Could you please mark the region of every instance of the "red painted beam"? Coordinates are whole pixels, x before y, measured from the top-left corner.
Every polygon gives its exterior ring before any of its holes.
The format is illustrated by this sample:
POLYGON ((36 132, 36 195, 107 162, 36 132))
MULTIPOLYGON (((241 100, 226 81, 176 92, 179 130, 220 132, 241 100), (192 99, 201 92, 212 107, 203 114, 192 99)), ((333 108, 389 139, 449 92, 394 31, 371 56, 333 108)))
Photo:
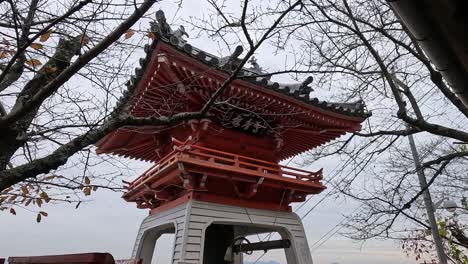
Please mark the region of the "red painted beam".
POLYGON ((46 256, 41 256, 19 257, 8 257, 8 264, 56 264, 62 263, 77 264, 114 264, 115 262, 113 257, 108 253, 82 253, 80 254, 54 255, 46 256))

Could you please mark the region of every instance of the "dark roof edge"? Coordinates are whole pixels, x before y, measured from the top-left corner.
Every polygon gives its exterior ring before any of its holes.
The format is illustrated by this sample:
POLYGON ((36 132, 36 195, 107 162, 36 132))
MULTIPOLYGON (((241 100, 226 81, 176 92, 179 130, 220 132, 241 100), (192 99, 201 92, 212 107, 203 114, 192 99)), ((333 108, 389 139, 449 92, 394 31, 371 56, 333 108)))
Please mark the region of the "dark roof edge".
POLYGON ((468 78, 466 70, 456 58, 450 46, 443 35, 439 32, 438 28, 429 18, 431 15, 424 12, 425 9, 420 6, 417 1, 397 0, 387 0, 394 11, 400 19, 405 25, 427 54, 432 62, 440 72, 444 78, 451 86, 464 105, 468 107, 468 78))

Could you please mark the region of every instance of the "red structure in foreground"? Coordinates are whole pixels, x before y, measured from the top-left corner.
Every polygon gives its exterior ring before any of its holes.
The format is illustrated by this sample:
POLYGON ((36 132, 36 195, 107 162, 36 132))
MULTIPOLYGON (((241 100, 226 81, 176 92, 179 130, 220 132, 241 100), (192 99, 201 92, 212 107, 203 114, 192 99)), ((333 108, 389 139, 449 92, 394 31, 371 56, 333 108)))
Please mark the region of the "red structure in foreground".
MULTIPOLYGON (((97 153, 110 153, 125 157, 154 162, 154 166, 128 185, 128 190, 123 196, 125 200, 136 203, 138 208, 148 208, 153 213, 173 207, 190 199, 263 209, 288 211, 290 202, 303 202, 306 195, 319 193, 326 188, 321 182, 322 170, 312 172, 279 165, 280 161, 314 148, 343 135, 361 129, 360 123, 370 114, 365 112, 363 103, 330 103, 310 97, 312 77, 308 77, 303 83, 283 84, 271 81, 268 73, 263 72, 256 62, 251 60, 252 67, 242 69, 237 78, 225 91, 210 111, 206 119, 192 120, 171 126, 126 127, 109 134, 97 144, 97 153)), ((229 76, 240 62, 241 46, 231 56, 220 58, 191 46, 182 38, 183 28, 173 32, 165 21, 163 12, 158 12, 158 23, 151 25, 156 38, 152 44, 145 47, 146 57, 140 60, 140 66, 127 85, 133 95, 128 110, 131 115, 138 117, 169 116, 178 113, 199 111, 211 96, 229 76)))
MULTIPOLYGON (((142 264, 142 260, 119 260, 115 261, 112 255, 108 253, 81 253, 77 254, 56 255, 44 256, 39 256, 17 257, 8 257, 8 264, 142 264)), ((4 264, 4 259, 0 259, 0 264, 4 264)))

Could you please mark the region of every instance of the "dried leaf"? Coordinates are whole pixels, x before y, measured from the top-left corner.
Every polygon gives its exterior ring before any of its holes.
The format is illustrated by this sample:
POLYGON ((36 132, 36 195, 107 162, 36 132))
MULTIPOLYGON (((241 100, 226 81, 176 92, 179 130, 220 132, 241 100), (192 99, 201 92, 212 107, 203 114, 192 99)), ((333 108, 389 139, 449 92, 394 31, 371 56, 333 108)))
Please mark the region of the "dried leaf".
POLYGON ((14 201, 17 197, 17 195, 11 195, 9 199, 7 200, 10 202, 14 201))
POLYGON ((131 38, 135 33, 134 30, 130 29, 125 33, 124 38, 127 39, 131 38))
POLYGON ((37 59, 31 59, 25 62, 25 63, 30 66, 34 67, 42 65, 42 63, 37 59))
POLYGON ((10 208, 10 213, 14 215, 16 215, 16 211, 12 208, 10 208))
POLYGON ((29 46, 32 48, 36 50, 42 49, 43 47, 43 45, 39 43, 33 43, 29 46))
POLYGON ((88 185, 91 183, 90 178, 86 176, 85 179, 85 184, 88 185))
POLYGON ((5 59, 8 55, 9 54, 8 51, 4 50, 0 52, 0 59, 5 59))
POLYGON ((29 188, 28 190, 27 186, 23 186, 22 185, 21 190, 23 194, 24 195, 30 194, 29 193, 29 188))
POLYGON ((24 205, 27 206, 34 200, 31 198, 29 199, 28 199, 24 205))
POLYGON ((47 217, 48 215, 48 213, 43 211, 40 211, 39 213, 44 216, 47 217))
POLYGON ((86 187, 86 189, 85 187, 83 191, 86 196, 89 196, 91 193, 91 188, 90 187, 86 187))
POLYGON ((40 197, 47 203, 51 200, 50 199, 47 193, 43 191, 40 193, 40 197))
POLYGON ((154 40, 155 40, 156 36, 153 32, 147 32, 146 36, 151 39, 154 40))
POLYGON ((92 189, 94 191, 96 191, 98 188, 98 186, 93 186, 92 189))
POLYGON ((39 207, 41 207, 42 203, 42 199, 40 198, 36 198, 36 202, 39 207))
POLYGON ((39 212, 37 215, 36 221, 39 223, 41 222, 41 215, 39 212))
POLYGON ((52 32, 52 30, 48 30, 45 34, 41 35, 39 40, 42 42, 44 42, 48 40, 52 32))

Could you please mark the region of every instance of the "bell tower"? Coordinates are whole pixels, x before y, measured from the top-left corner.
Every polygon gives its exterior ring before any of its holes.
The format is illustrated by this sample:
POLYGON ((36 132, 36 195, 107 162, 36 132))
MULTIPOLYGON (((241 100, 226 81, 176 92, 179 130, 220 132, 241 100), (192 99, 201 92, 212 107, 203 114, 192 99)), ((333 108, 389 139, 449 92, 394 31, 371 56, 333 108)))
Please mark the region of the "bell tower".
MULTIPOLYGON (((280 161, 317 147, 349 132, 358 131, 369 113, 365 112, 363 103, 331 103, 310 97, 312 76, 300 83, 282 84, 271 80, 269 75, 262 70, 255 60, 251 60, 251 67, 242 69, 238 75, 203 119, 186 121, 167 126, 123 127, 108 135, 97 144, 97 153, 106 153, 153 162, 154 166, 128 184, 124 199, 136 204, 137 208, 148 210, 150 215, 142 222, 133 251, 133 258, 140 259, 146 264, 151 262, 156 239, 166 233, 175 233, 172 263, 215 264, 243 264, 242 252, 284 248, 288 264, 311 264, 312 260, 301 220, 291 210, 291 203, 304 201, 307 195, 318 194, 326 188, 322 183, 322 170, 308 171, 280 165, 280 161), (282 239, 251 242, 246 239, 248 235, 277 232, 282 239)), ((140 66, 127 84, 133 93, 129 114, 136 117, 169 116, 179 113, 199 111, 211 96, 222 84, 239 64, 243 48, 239 47, 229 56, 220 58, 190 45, 183 37, 183 28, 173 31, 166 21, 162 11, 157 11, 157 20, 151 28, 156 37, 153 43, 145 47, 146 57, 140 60, 140 66)))

